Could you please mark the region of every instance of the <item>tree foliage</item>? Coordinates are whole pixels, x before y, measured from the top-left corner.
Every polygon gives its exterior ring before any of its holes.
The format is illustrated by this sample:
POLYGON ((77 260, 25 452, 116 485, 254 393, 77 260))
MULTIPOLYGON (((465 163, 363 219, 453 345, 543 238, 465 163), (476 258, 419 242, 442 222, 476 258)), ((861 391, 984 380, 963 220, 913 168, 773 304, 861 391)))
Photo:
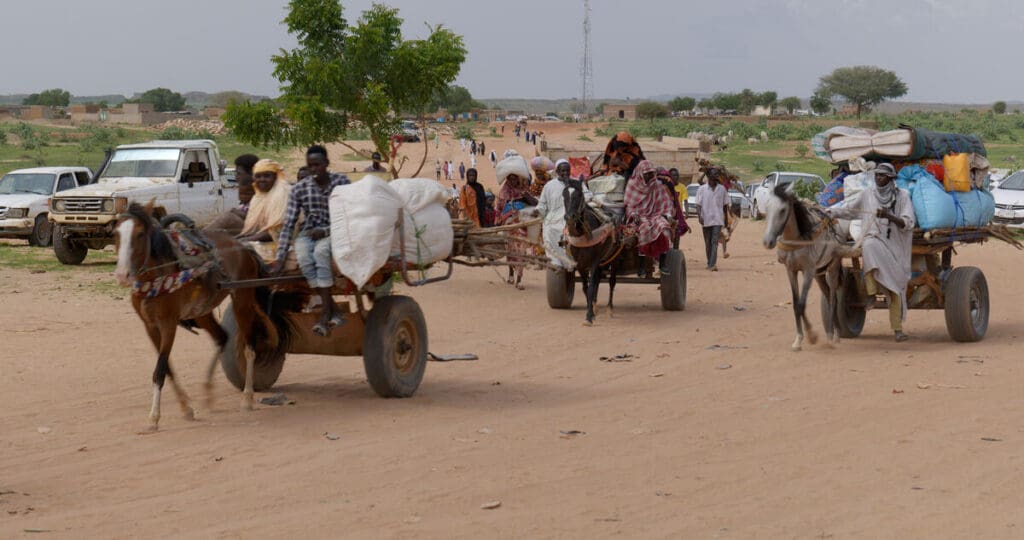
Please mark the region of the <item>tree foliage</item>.
MULTIPOLYGON (((399 129, 398 112, 425 112, 437 95, 454 81, 467 54, 462 37, 440 26, 430 28, 426 39, 404 40, 401 33, 402 20, 395 9, 377 4, 363 13, 354 26, 348 23, 338 0, 291 0, 284 23, 299 45, 295 48, 273 56, 274 75, 281 84, 280 104, 246 102, 229 105, 224 121, 239 139, 260 146, 340 141, 354 119, 366 126, 376 149, 384 155, 390 155, 389 136, 399 129)), ((389 160, 394 174, 394 160, 389 160)))
POLYGON ((886 100, 901 97, 907 93, 908 87, 894 72, 873 66, 853 66, 837 68, 831 73, 820 78, 816 93, 820 93, 830 96, 839 96, 855 107, 858 119, 863 112, 869 112, 872 107, 886 100))
POLYGON ((160 112, 179 111, 185 108, 186 98, 180 94, 169 89, 160 87, 148 90, 136 98, 126 101, 126 103, 146 103, 154 105, 154 110, 160 112))
POLYGON ((668 116, 668 107, 664 104, 652 101, 646 101, 637 104, 636 109, 637 117, 644 119, 653 119, 668 116))
POLYGON ((222 91, 209 96, 208 105, 215 107, 225 107, 232 102, 243 102, 250 98, 248 95, 239 91, 222 91))
POLYGON ((773 91, 766 91, 759 94, 757 100, 757 105, 759 105, 771 109, 777 104, 778 100, 778 94, 773 91))
POLYGON ((998 114, 1006 114, 1007 105, 1005 101, 998 101, 993 104, 992 109, 993 113, 998 114))
POLYGON ((65 107, 69 105, 71 96, 70 92, 59 88, 55 88, 42 91, 41 93, 32 94, 23 100, 23 105, 38 105, 52 107, 65 107))
POLYGON ((799 97, 793 96, 780 99, 778 103, 781 107, 785 108, 788 114, 793 114, 796 110, 800 108, 802 103, 799 97))
POLYGON ((672 111, 690 111, 694 109, 697 103, 694 98, 687 96, 686 97, 678 96, 669 101, 669 106, 672 111))
MULTIPOLYGON (((469 90, 464 87, 456 85, 447 85, 435 93, 430 106, 431 110, 437 110, 442 108, 447 109, 450 114, 459 114, 467 112, 475 108, 483 109, 486 108, 486 104, 476 100, 472 96, 469 90)), ((411 112, 420 112, 418 111, 408 111, 411 112)))
POLYGON ((819 89, 810 97, 809 104, 812 110, 817 114, 827 114, 832 111, 832 102, 831 95, 828 94, 819 89))

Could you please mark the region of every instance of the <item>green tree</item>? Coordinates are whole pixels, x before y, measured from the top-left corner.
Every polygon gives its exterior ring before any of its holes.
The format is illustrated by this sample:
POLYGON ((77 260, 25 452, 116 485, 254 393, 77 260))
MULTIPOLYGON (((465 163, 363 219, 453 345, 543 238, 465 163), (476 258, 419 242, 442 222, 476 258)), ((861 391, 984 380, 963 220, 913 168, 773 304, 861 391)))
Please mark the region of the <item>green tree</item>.
MULTIPOLYGON (((343 16, 343 9, 338 0, 290 0, 284 22, 298 43, 297 48, 273 56, 274 75, 281 83, 280 105, 269 103, 236 103, 228 106, 224 122, 240 140, 260 146, 341 141, 353 120, 358 120, 368 129, 375 148, 383 155, 391 155, 389 137, 399 129, 398 111, 424 113, 438 93, 454 81, 467 54, 462 37, 440 26, 430 28, 426 39, 404 40, 401 33, 402 20, 395 9, 378 4, 363 13, 355 25, 350 25, 343 16)), ((396 159, 389 159, 392 172, 397 176, 396 159)))
POLYGON ((23 105, 39 105, 51 107, 65 107, 69 105, 71 96, 69 92, 62 89, 57 88, 45 90, 37 94, 32 94, 23 100, 23 105))
POLYGON ((669 101, 669 106, 672 111, 692 111, 696 105, 696 101, 694 98, 687 96, 686 97, 678 96, 669 101))
POLYGON ((779 105, 784 108, 785 108, 788 114, 793 114, 795 110, 799 109, 801 105, 801 101, 800 98, 793 96, 783 98, 783 99, 779 101, 779 105))
POLYGON ((815 113, 820 115, 827 114, 832 110, 832 100, 829 94, 820 89, 815 91, 810 98, 809 104, 811 108, 815 113))
POLYGON ((751 114, 758 103, 758 95, 749 89, 743 89, 737 96, 739 105, 736 110, 743 115, 747 115, 751 114))
POLYGON ((1005 101, 998 101, 993 104, 992 111, 996 114, 1006 114, 1007 105, 1005 101))
POLYGON ((178 111, 184 109, 186 101, 185 97, 178 93, 163 87, 148 90, 142 94, 137 98, 125 101, 129 103, 146 103, 154 105, 154 110, 159 112, 178 111))
POLYGON ((450 114, 459 114, 467 112, 474 108, 478 108, 482 109, 486 108, 486 104, 476 100, 472 96, 469 90, 464 87, 456 85, 450 85, 441 89, 436 93, 430 106, 434 110, 444 108, 448 110, 450 114))
POLYGON ((832 73, 821 77, 816 91, 831 96, 838 96, 855 106, 858 119, 865 112, 869 112, 872 107, 886 100, 901 97, 907 93, 908 87, 894 72, 873 66, 853 66, 834 69, 832 73))
POLYGON ((636 111, 638 118, 649 119, 664 117, 668 115, 668 107, 664 104, 652 101, 646 101, 637 104, 636 111))
POLYGON ((711 99, 713 107, 722 111, 739 110, 741 105, 740 101, 740 97, 738 94, 724 93, 715 93, 711 99))
POLYGON ((760 93, 757 97, 757 105, 759 105, 770 109, 775 107, 777 103, 778 99, 778 94, 773 91, 767 91, 760 93))

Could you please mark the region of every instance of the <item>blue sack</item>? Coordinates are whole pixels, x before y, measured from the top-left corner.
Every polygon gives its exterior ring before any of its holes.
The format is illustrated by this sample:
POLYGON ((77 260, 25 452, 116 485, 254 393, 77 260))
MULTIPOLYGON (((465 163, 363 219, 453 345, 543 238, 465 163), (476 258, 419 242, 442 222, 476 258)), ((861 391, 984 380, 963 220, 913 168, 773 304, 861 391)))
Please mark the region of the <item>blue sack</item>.
POLYGON ((819 205, 825 207, 830 207, 844 200, 844 180, 848 174, 842 173, 825 185, 825 187, 820 193, 816 195, 816 199, 819 205))
POLYGON ((907 189, 910 193, 915 213, 917 228, 924 230, 946 228, 979 227, 989 224, 994 216, 995 208, 994 197, 984 190, 973 189, 969 192, 946 192, 942 184, 923 168, 917 165, 911 165, 900 170, 896 181, 899 188, 907 189))

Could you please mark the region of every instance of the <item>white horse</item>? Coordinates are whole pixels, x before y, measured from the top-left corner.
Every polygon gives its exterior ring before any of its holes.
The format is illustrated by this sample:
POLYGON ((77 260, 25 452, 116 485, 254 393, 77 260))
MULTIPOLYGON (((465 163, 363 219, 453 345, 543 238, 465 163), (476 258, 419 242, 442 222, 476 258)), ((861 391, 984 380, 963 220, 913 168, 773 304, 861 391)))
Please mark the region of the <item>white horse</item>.
POLYGON ((852 255, 851 248, 841 241, 833 226, 833 221, 821 212, 810 210, 784 185, 779 185, 766 206, 766 227, 763 242, 766 249, 776 248, 779 260, 786 268, 791 288, 797 334, 792 346, 793 351, 801 351, 805 328, 810 344, 816 343, 817 337, 805 313, 806 303, 812 279, 816 279, 823 295, 827 299, 828 315, 823 322, 830 346, 839 343, 839 335, 836 329, 837 313, 837 297, 842 257, 852 255), (803 272, 802 284, 798 290, 797 272, 803 272))

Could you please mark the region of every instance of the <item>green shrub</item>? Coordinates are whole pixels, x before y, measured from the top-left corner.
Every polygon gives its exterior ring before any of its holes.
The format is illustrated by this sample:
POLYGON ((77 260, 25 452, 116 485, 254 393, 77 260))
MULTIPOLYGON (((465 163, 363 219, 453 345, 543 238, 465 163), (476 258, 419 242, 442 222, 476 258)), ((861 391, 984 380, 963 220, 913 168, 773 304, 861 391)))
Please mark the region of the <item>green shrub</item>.
POLYGON ((795 146, 794 149, 795 154, 801 158, 805 158, 809 151, 809 147, 805 144, 801 143, 795 146))

